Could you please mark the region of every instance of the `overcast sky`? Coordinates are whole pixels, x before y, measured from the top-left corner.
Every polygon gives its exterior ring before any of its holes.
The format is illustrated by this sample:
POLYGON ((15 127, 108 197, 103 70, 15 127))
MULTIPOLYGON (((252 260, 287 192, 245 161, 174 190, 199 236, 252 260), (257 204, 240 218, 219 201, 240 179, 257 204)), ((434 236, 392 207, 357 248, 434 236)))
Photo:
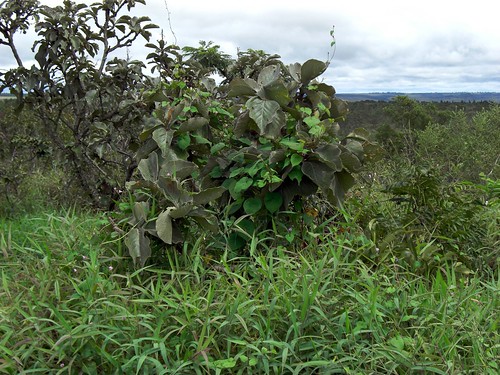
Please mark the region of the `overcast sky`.
MULTIPOLYGON (((146 0, 147 6, 137 5, 135 13, 148 16, 163 29, 168 42, 174 42, 174 35, 170 32, 168 6, 172 28, 178 44, 196 46, 200 40, 213 41, 225 52, 235 56, 238 49, 260 49, 279 54, 286 63, 303 62, 310 58, 325 60, 332 54, 330 31, 335 25, 336 47, 332 62, 323 79, 336 88, 338 93, 395 91, 400 92, 500 91, 500 0, 457 1, 453 0, 355 0, 285 1, 257 0, 247 1, 191 0, 146 0)), ((140 41, 131 51, 131 57, 143 60, 147 52, 140 41)), ((0 45, 0 66, 5 67, 11 57, 6 48, 0 45)), ((30 41, 27 37, 23 42, 25 53, 29 53, 30 41)), ((46 0, 42 3, 53 5, 63 1, 46 0)))

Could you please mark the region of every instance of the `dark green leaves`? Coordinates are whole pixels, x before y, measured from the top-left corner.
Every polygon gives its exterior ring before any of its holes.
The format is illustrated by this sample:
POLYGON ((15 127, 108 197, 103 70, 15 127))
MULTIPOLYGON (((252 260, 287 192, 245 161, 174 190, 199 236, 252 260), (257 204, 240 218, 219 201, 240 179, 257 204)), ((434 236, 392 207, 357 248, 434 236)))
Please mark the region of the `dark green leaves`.
POLYGON ((257 197, 253 197, 255 198, 250 198, 246 199, 243 205, 244 210, 246 214, 251 215, 255 215, 262 207, 262 200, 257 197))
POLYGON ((266 99, 275 101, 282 107, 286 107, 291 100, 287 87, 280 81, 276 81, 262 88, 263 95, 266 99))
POLYGON ((134 261, 134 263, 139 264, 141 268, 144 266, 147 260, 151 255, 150 240, 145 236, 145 232, 143 228, 132 228, 128 233, 125 239, 125 244, 129 250, 130 255, 134 261))
POLYGON ((247 190, 253 183, 253 179, 250 178, 245 176, 238 180, 234 186, 234 193, 237 195, 247 190))
POLYGON ((160 203, 158 216, 154 220, 147 206, 144 214, 138 213, 137 225, 155 225, 148 233, 156 236, 166 244, 175 245, 182 227, 187 235, 194 233, 191 225, 196 222, 198 230, 205 234, 228 230, 218 235, 216 242, 222 239, 229 250, 238 251, 245 247, 260 228, 269 228, 270 217, 280 217, 282 208, 301 207, 303 197, 317 193, 318 187, 330 202, 340 205, 346 192, 354 182, 351 173, 359 171, 363 162, 365 146, 369 142, 361 131, 353 134, 341 143, 336 137, 336 115, 346 112, 345 102, 336 101, 334 88, 324 83, 313 82, 328 66, 319 60, 308 60, 303 65, 293 64, 283 71, 283 65, 273 60, 265 61, 265 55, 246 60, 248 67, 240 61, 242 70, 234 70, 235 77, 221 92, 227 93, 227 103, 218 103, 212 95, 218 90, 198 91, 184 82, 168 83, 165 95, 150 95, 162 99, 161 106, 155 105, 155 115, 158 121, 150 121, 141 139, 144 143, 139 154, 148 156, 138 163, 142 178, 150 185, 138 184, 136 188, 147 187, 160 203), (146 155, 149 139, 153 142, 152 155, 146 155), (217 221, 217 217, 224 217, 224 228, 217 221), (226 123, 220 123, 220 116, 225 116, 226 123))
POLYGON ((268 100, 263 100, 257 97, 253 97, 247 101, 246 105, 249 109, 249 116, 254 120, 258 127, 262 136, 273 139, 281 135, 281 129, 286 121, 283 113, 280 109, 280 105, 276 101, 268 100))
POLYGON ((334 144, 326 144, 319 147, 315 150, 315 154, 319 156, 325 164, 329 167, 334 171, 338 171, 342 170, 343 166, 342 162, 340 157, 342 152, 339 146, 334 144))
POLYGON ((172 218, 170 214, 173 208, 168 208, 168 209, 160 213, 156 221, 156 229, 158 236, 161 240, 167 244, 172 244, 173 235, 172 218))
POLYGON ((264 204, 267 210, 272 214, 276 213, 282 205, 283 203, 283 198, 281 194, 279 193, 274 192, 270 192, 265 195, 264 200, 264 204))
POLYGON ((193 195, 193 203, 196 205, 204 205, 216 200, 221 197, 221 196, 226 190, 225 188, 221 187, 215 187, 213 188, 209 188, 193 195))
POLYGON ((324 62, 314 59, 310 59, 303 64, 301 68, 301 83, 306 86, 310 81, 316 78, 320 75, 326 70, 327 66, 324 62))
POLYGON ((334 178, 335 170, 333 170, 328 166, 324 163, 317 161, 307 161, 302 164, 302 172, 308 177, 322 189, 327 190, 331 188, 333 179, 334 178))
POLYGON ((158 178, 158 173, 159 169, 158 162, 158 155, 154 152, 152 152, 147 159, 141 160, 138 165, 138 168, 143 178, 147 181, 156 181, 158 178))
POLYGON ((228 96, 231 97, 250 96, 254 95, 256 91, 255 89, 258 84, 254 81, 252 82, 247 79, 245 80, 238 77, 231 81, 229 87, 229 91, 228 96))

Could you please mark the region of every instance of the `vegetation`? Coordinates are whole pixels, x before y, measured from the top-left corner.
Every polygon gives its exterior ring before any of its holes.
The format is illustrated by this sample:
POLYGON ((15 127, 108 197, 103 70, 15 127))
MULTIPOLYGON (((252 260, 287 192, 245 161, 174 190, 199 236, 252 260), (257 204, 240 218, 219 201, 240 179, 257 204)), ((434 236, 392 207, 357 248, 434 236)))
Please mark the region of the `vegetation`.
POLYGON ((38 1, 5 1, 0 7, 1 44, 10 49, 19 67, 0 74, 0 89, 8 88, 18 99, 0 102, 1 252, 0 373, 240 373, 393 373, 498 373, 499 342, 498 315, 500 233, 499 228, 498 104, 470 114, 398 96, 386 106, 380 119, 374 111, 365 117, 377 124, 371 130, 349 128, 347 103, 335 97, 335 89, 319 79, 329 63, 316 60, 286 65, 278 57, 259 50, 240 51, 234 60, 211 41, 183 49, 162 40, 152 43, 149 19, 126 14, 141 0, 113 0, 88 6, 67 1, 56 7, 39 6, 38 1), (33 21, 38 34, 34 47, 35 66, 26 68, 17 51, 14 35, 27 30, 33 21), (144 62, 109 57, 141 38, 148 42, 148 61, 156 77, 146 75, 144 62), (209 76, 215 73, 222 77, 219 85, 209 76))
POLYGON ((36 370, 46 373, 264 373, 404 373, 469 373, 496 374, 498 370, 498 276, 464 277, 449 266, 429 277, 409 272, 397 264, 373 268, 360 259, 360 244, 358 239, 332 231, 324 234, 321 246, 311 245, 297 253, 294 248, 256 246, 254 256, 206 266, 201 246, 186 245, 183 253, 168 252, 166 264, 134 270, 123 257, 118 241, 108 242, 106 233, 98 230, 106 220, 103 214, 64 212, 30 215, 4 223, 2 274, 0 336, 0 371, 7 373, 26 373, 36 370))

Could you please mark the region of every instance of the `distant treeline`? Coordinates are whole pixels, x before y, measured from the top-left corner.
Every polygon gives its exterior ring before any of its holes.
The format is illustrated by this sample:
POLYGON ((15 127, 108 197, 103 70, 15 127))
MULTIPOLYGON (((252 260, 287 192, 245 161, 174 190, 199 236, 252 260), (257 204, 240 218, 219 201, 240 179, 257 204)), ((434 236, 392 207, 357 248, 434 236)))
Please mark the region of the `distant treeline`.
POLYGON ((336 96, 347 101, 363 101, 367 100, 374 101, 389 101, 398 96, 407 96, 415 100, 429 102, 479 102, 488 101, 500 103, 500 93, 496 92, 466 92, 444 93, 405 93, 388 92, 384 93, 337 93, 336 96))
MULTIPOLYGON (((336 96, 344 100, 349 101, 389 101, 398 96, 407 96, 412 99, 425 102, 491 102, 500 103, 500 93, 492 92, 480 92, 438 93, 404 93, 388 92, 386 93, 337 93, 336 96)), ((15 98, 11 94, 5 93, 0 93, 0 98, 15 98)))
MULTIPOLYGON (((354 129, 360 127, 372 130, 388 125, 398 128, 400 125, 394 123, 394 119, 389 108, 397 106, 394 100, 389 101, 379 100, 348 100, 349 113, 344 121, 340 121, 341 133, 345 135, 354 129)), ((453 112, 463 111, 470 119, 481 110, 488 109, 496 104, 491 101, 463 101, 459 102, 455 101, 429 102, 419 101, 413 105, 419 106, 427 114, 431 116, 431 122, 444 123, 448 120, 453 112)), ((345 100, 347 100, 341 95, 337 95, 345 100)), ((405 111, 401 107, 400 111, 405 111)), ((363 94, 354 94, 358 96, 363 94)))

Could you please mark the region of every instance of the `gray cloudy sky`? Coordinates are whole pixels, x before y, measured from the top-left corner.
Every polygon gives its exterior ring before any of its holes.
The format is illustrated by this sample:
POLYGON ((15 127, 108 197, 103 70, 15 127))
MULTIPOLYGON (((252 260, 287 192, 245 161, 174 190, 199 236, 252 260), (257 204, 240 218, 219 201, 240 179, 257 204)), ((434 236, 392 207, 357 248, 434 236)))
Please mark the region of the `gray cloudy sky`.
MULTIPOLYGON (((171 25, 178 44, 196 46, 199 40, 214 41, 225 52, 235 56, 238 47, 243 50, 251 48, 279 54, 286 63, 303 62, 310 58, 325 60, 331 52, 329 32, 335 24, 336 50, 331 65, 323 77, 326 82, 335 86, 338 93, 395 91, 402 92, 500 91, 500 0, 459 1, 455 0, 362 0, 274 1, 268 0, 234 1, 210 0, 161 0, 146 0, 147 6, 137 5, 135 13, 148 16, 163 29, 167 40, 174 43, 174 36, 170 33, 166 3, 170 12, 171 25)), ((140 41, 131 52, 132 58, 144 59, 147 52, 140 41)), ((0 66, 6 66, 11 58, 6 48, 0 46, 0 66)), ((30 42, 29 36, 22 40, 29 53, 30 42)), ((62 1, 46 0, 42 3, 53 5, 62 1)))

